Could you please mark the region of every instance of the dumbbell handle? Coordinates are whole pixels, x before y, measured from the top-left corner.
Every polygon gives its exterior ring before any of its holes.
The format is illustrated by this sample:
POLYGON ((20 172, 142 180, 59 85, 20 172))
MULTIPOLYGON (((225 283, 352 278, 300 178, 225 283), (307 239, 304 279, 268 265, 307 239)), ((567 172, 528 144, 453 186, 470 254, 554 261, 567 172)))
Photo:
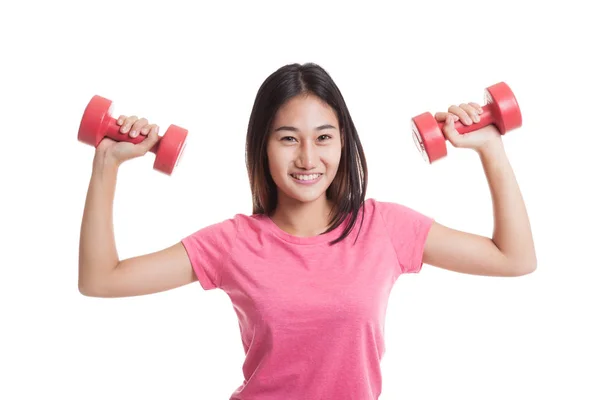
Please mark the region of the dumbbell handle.
MULTIPOLYGON (((479 129, 485 126, 495 123, 495 119, 493 113, 492 106, 489 104, 482 107, 483 112, 479 115, 480 121, 476 123, 474 122, 470 125, 465 125, 459 120, 454 123, 454 126, 458 133, 463 134, 471 132, 479 129)), ((438 122, 438 125, 443 133, 444 122, 438 122)))
MULTIPOLYGON (((120 130, 121 126, 117 124, 117 119, 107 116, 106 119, 103 130, 105 137, 108 137, 116 141, 123 142, 129 142, 134 144, 138 144, 147 138, 147 135, 142 135, 138 133, 138 136, 134 137, 129 136, 129 132, 127 133, 121 133, 120 130)), ((159 136, 159 140, 149 151, 155 154, 160 144, 160 140, 165 136, 159 136)))

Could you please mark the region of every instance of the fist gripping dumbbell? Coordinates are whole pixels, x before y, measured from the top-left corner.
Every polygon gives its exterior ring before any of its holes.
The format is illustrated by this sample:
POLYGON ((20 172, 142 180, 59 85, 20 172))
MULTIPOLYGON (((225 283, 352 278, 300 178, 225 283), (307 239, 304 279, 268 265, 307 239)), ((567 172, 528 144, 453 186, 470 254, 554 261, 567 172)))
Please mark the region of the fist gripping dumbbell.
MULTIPOLYGON (((119 132, 120 128, 116 119, 112 117, 112 101, 100 96, 94 95, 85 109, 80 125, 78 133, 78 140, 84 143, 97 147, 104 137, 110 138, 116 141, 124 141, 137 144, 143 141, 147 137, 142 135, 133 138, 119 132)), ((149 150, 156 155, 154 165, 154 169, 169 175, 171 175, 183 152, 186 142, 188 130, 175 125, 170 125, 163 136, 159 137, 159 141, 149 150)))
MULTIPOLYGON (((509 131, 522 127, 522 115, 516 99, 512 91, 506 83, 500 82, 489 87, 484 90, 484 100, 486 105, 482 106, 483 112, 480 116, 480 122, 469 125, 463 125, 460 121, 456 121, 454 125, 457 131, 461 134, 472 132, 490 124, 494 124, 502 135, 509 131)), ((415 144, 425 160, 431 163, 447 155, 446 138, 442 130, 445 122, 438 122, 431 113, 426 112, 412 118, 412 133, 415 144)))

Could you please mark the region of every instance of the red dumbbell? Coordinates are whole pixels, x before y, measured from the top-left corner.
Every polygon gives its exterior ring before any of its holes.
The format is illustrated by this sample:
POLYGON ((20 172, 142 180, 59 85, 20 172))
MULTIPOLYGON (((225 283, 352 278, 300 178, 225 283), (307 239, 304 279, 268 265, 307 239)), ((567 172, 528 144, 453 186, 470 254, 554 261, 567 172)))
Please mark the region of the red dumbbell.
MULTIPOLYGON (((94 95, 85 109, 80 125, 78 133, 78 141, 97 147, 104 137, 108 137, 116 141, 124 141, 137 144, 144 140, 147 136, 141 135, 133 138, 126 134, 119 133, 120 128, 116 119, 112 117, 112 101, 100 96, 94 95)), ((170 125, 163 136, 159 137, 159 141, 149 150, 156 155, 154 166, 155 169, 168 175, 172 174, 173 170, 177 165, 185 147, 188 130, 175 125, 170 125)))
MULTIPOLYGON (((502 135, 511 130, 521 127, 522 123, 522 115, 517 101, 512 91, 506 83, 500 82, 485 89, 484 95, 485 104, 482 108, 484 112, 480 115, 480 121, 467 126, 458 121, 455 122, 455 128, 461 134, 472 132, 490 124, 494 124, 502 135)), ((426 112, 412 118, 412 133, 415 144, 422 154, 423 158, 431 164, 447 155, 446 138, 442 131, 444 123, 436 121, 432 113, 426 112)))

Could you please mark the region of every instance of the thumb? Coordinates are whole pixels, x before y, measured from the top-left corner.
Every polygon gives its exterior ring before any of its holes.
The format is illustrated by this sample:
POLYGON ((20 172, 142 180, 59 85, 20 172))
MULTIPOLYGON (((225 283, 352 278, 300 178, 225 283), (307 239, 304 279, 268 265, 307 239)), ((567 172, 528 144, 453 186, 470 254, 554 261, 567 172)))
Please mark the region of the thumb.
POLYGON ((445 122, 442 130, 445 136, 452 145, 456 147, 460 140, 460 133, 456 129, 454 124, 457 119, 451 114, 447 114, 445 122))

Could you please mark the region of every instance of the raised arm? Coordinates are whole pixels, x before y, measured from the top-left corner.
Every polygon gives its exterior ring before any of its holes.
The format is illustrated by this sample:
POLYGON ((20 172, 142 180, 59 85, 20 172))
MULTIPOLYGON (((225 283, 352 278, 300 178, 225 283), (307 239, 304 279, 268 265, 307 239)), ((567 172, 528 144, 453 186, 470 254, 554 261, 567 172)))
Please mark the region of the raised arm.
POLYGON ((504 148, 501 136, 494 126, 488 126, 467 135, 460 135, 453 129, 451 113, 458 115, 463 123, 468 124, 473 122, 466 117, 469 110, 472 119, 476 120, 475 111, 479 106, 474 103, 469 103, 473 105, 462 110, 454 106, 449 109, 449 113, 438 113, 437 118, 441 121, 446 121, 445 133, 454 146, 475 149, 480 157, 492 197, 494 217, 494 230, 491 238, 452 229, 435 222, 430 230, 424 249, 424 263, 462 273, 492 276, 519 276, 533 272, 537 267, 536 253, 528 214, 514 173, 504 148))
MULTIPOLYGON (((99 145, 94 157, 91 178, 89 184, 80 232, 78 289, 83 295, 97 297, 123 297, 154 293, 178 287, 193 282, 196 278, 189 259, 181 242, 157 252, 120 261, 117 253, 113 228, 113 204, 119 165, 126 159, 142 155, 153 146, 157 134, 157 130, 151 130, 148 138, 143 142, 136 145, 110 142, 109 139, 99 145)), ((125 133, 134 125, 126 123, 125 133)))

